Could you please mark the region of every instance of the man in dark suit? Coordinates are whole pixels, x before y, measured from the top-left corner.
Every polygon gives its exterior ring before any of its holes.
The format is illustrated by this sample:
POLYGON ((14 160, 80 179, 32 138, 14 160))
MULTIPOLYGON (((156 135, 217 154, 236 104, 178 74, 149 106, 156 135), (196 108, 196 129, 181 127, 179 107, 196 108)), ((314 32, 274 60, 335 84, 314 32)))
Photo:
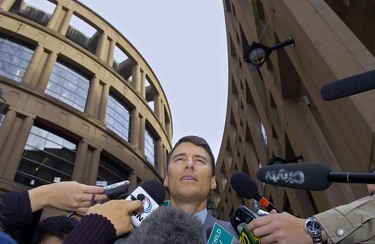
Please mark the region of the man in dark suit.
POLYGON ((164 184, 168 189, 170 197, 171 205, 182 209, 190 213, 194 213, 204 224, 205 231, 213 226, 216 222, 235 237, 237 237, 236 232, 229 222, 218 220, 207 211, 207 202, 210 191, 216 188, 215 169, 215 161, 214 156, 208 144, 203 138, 196 136, 185 136, 178 141, 168 156, 167 161, 167 175, 165 179, 164 184))

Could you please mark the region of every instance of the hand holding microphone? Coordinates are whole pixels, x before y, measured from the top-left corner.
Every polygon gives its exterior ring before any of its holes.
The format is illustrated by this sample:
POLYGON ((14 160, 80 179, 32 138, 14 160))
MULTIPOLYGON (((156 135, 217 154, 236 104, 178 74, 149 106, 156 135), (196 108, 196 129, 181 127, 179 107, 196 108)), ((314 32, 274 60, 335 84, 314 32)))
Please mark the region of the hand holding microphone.
POLYGON ((166 195, 166 191, 163 185, 160 181, 156 180, 146 180, 139 185, 126 199, 129 200, 137 200, 135 199, 141 200, 144 207, 143 212, 141 213, 134 212, 132 215, 133 224, 135 227, 139 227, 145 218, 149 215, 155 210, 162 204, 164 200, 166 195))
POLYGON ((98 214, 103 216, 107 218, 113 225, 116 230, 116 236, 131 232, 133 229, 133 222, 130 216, 134 212, 143 212, 143 205, 140 200, 132 201, 127 200, 121 199, 123 200, 111 200, 106 202, 102 204, 97 204, 89 208, 86 215, 93 214, 98 214))

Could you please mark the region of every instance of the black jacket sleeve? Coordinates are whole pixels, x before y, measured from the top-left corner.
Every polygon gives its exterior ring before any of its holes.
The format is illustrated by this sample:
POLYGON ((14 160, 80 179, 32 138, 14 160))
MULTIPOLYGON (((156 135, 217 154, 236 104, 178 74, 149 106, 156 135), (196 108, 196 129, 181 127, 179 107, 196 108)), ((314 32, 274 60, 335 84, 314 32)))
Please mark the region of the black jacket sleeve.
POLYGON ((24 226, 32 224, 33 218, 29 196, 27 191, 22 191, 20 192, 8 192, 0 194, 0 222, 4 229, 9 230, 16 230, 24 227, 24 226))
POLYGON ((78 224, 69 234, 67 238, 62 242, 65 244, 80 244, 86 243, 99 244, 114 243, 116 236, 116 231, 112 223, 106 218, 101 215, 95 214, 89 214, 82 218, 78 224))

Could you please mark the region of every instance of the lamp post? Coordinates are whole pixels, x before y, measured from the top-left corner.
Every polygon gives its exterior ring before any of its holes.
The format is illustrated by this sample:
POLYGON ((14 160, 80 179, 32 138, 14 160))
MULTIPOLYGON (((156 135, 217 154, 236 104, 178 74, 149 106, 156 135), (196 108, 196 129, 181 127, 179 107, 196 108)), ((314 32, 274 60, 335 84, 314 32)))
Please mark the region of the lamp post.
POLYGON ((261 67, 268 57, 272 52, 274 50, 282 48, 286 46, 294 44, 294 40, 291 36, 287 41, 281 42, 274 45, 270 47, 268 47, 262 44, 255 42, 252 43, 249 47, 249 49, 244 57, 244 61, 251 64, 256 66, 257 68, 261 67))

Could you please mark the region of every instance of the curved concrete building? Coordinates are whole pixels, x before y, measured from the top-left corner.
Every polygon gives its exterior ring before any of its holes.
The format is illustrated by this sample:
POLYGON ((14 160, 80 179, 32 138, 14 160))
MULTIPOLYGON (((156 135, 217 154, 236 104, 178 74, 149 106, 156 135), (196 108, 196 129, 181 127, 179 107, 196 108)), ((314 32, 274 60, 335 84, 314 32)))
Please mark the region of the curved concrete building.
POLYGON ((91 185, 98 184, 103 185, 129 179, 132 189, 143 179, 164 179, 166 154, 171 150, 172 136, 172 123, 170 107, 164 92, 154 72, 134 46, 118 31, 109 23, 79 1, 63 0, 45 2, 50 8, 50 12, 21 0, 0 0, 0 86, 6 105, 1 118, 0 137, 0 190, 5 191, 15 191, 59 181, 73 180, 91 185))
POLYGON ((334 171, 366 172, 375 167, 375 150, 374 143, 375 121, 375 90, 369 91, 331 101, 323 100, 320 93, 321 87, 330 82, 375 69, 375 36, 374 32, 375 18, 375 1, 339 0, 250 0, 246 1, 230 0, 223 0, 227 32, 229 73, 228 105, 224 135, 217 163, 216 175, 218 183, 218 189, 215 200, 217 215, 224 219, 228 219, 239 205, 244 203, 251 208, 257 208, 256 201, 240 198, 229 184, 230 177, 236 172, 241 171, 249 174, 258 185, 259 193, 272 201, 277 208, 291 213, 297 216, 306 217, 333 207, 350 202, 368 194, 364 184, 333 183, 328 189, 321 191, 297 190, 290 188, 261 184, 256 175, 258 168, 273 163, 295 162, 299 164, 306 162, 321 162, 334 171), (288 41, 292 37, 295 44, 273 50, 265 60, 261 60, 259 49, 251 54, 255 65, 244 61, 248 56, 249 47, 255 42, 270 48, 280 43, 288 41))

